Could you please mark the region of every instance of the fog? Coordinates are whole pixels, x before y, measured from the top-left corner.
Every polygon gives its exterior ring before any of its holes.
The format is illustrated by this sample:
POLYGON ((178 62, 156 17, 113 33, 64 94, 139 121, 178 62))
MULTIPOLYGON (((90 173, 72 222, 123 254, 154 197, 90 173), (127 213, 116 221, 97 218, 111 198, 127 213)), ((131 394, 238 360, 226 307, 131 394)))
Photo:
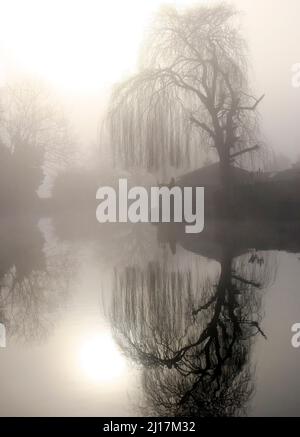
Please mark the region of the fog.
MULTIPOLYGON (((180 8, 192 5, 217 3, 212 1, 195 1, 181 0, 173 1, 149 0, 77 1, 27 1, 15 0, 9 1, 1 0, 0 32, 0 48, 1 62, 0 75, 2 84, 23 74, 29 74, 46 81, 54 88, 66 106, 67 116, 72 120, 80 137, 80 145, 84 150, 99 142, 98 129, 112 84, 134 72, 136 68, 139 47, 143 39, 144 30, 149 24, 153 15, 162 4, 174 4, 180 8)), ((300 90, 292 87, 292 66, 299 62, 299 42, 300 37, 299 20, 300 6, 298 0, 290 0, 286 5, 280 0, 239 0, 234 2, 242 14, 242 29, 248 44, 250 55, 249 63, 251 70, 254 91, 259 95, 265 93, 266 97, 260 108, 262 119, 262 128, 267 141, 277 153, 284 153, 294 160, 299 154, 299 133, 297 115, 300 110, 300 90)))
POLYGON ((290 328, 297 320, 300 247, 300 132, 299 128, 300 88, 293 86, 293 66, 300 62, 299 0, 234 0, 230 2, 174 0, 0 0, 0 377, 1 383, 0 416, 52 416, 127 415, 196 416, 299 415, 298 357, 291 347, 290 328), (124 177, 129 188, 141 186, 145 197, 153 190, 177 188, 179 211, 182 205, 181 189, 188 188, 190 213, 182 220, 174 220, 174 204, 169 203, 168 220, 161 220, 159 196, 155 205, 144 205, 144 221, 138 219, 142 209, 135 206, 132 223, 127 209, 135 194, 118 202, 113 190, 124 177), (110 204, 108 193, 113 193, 112 217, 122 209, 122 223, 105 223, 110 204), (185 233, 185 224, 195 227, 192 219, 200 219, 194 234, 185 233), (205 195, 199 202, 192 195, 197 190, 205 195), (148 214, 156 217, 155 223, 147 223, 148 214), (191 212, 202 207, 201 216, 191 212), (107 208, 100 203, 106 196, 107 208))

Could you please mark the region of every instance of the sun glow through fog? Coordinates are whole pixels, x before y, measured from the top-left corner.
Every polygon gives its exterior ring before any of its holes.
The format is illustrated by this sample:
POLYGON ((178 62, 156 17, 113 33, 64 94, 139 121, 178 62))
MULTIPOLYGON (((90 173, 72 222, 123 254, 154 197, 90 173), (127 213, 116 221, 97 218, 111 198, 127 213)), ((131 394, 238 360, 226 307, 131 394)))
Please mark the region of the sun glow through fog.
MULTIPOLYGON (((0 54, 12 68, 36 75, 53 83, 64 90, 79 93, 85 93, 100 89, 120 79, 125 74, 131 73, 135 68, 138 50, 146 28, 153 13, 164 3, 184 4, 183 0, 77 0, 0 0, 1 7, 0 24, 0 54)), ((6 68, 2 61, 1 69, 6 68)))
POLYGON ((119 351, 112 338, 108 333, 93 336, 84 340, 79 351, 79 359, 81 371, 83 372, 84 377, 93 382, 110 383, 122 377, 126 369, 126 364, 125 359, 119 351))

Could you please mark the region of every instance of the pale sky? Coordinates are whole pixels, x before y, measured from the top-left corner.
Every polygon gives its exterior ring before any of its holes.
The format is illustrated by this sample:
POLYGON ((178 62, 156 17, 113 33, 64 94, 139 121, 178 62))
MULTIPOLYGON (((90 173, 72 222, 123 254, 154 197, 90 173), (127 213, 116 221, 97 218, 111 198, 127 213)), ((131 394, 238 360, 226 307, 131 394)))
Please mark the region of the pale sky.
MULTIPOLYGON (((211 0, 83 0, 0 0, 0 78, 2 82, 21 72, 32 74, 48 81, 63 95, 72 111, 77 125, 89 141, 96 138, 97 123, 105 106, 104 101, 111 84, 134 71, 139 47, 145 30, 149 23, 152 15, 162 4, 171 3, 183 8, 192 4, 215 3, 211 0)), ((283 152, 293 158, 300 154, 300 131, 298 127, 298 114, 300 110, 300 90, 292 87, 292 66, 300 61, 300 27, 297 20, 300 15, 300 0, 233 0, 242 14, 242 28, 249 45, 252 70, 254 91, 259 96, 265 92, 266 96, 261 106, 262 126, 267 142, 278 152, 283 152)))

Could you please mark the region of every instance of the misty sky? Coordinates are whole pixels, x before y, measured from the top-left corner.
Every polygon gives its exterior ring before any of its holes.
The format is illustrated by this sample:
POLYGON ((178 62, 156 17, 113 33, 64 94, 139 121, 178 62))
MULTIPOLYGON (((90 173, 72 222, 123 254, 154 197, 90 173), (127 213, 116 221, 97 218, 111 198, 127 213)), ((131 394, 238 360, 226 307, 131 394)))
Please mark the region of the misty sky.
MULTIPOLYGON (((139 45, 153 13, 164 3, 174 3, 179 7, 214 2, 207 0, 190 1, 186 0, 169 1, 157 0, 42 0, 0 0, 1 13, 0 18, 0 79, 2 84, 14 77, 25 72, 47 80, 63 96, 70 113, 84 139, 84 146, 89 147, 90 142, 97 139, 97 125, 105 106, 105 97, 108 93, 110 84, 130 73, 134 72, 139 45)), ((300 61, 300 29, 298 21, 300 14, 300 0, 233 0, 242 14, 242 28, 250 49, 250 63, 252 67, 253 89, 258 97, 265 92, 266 96, 260 108, 262 116, 262 126, 266 141, 278 153, 282 152, 294 159, 299 155, 300 133, 298 126, 298 114, 300 110, 300 90, 292 87, 292 65, 300 61)))

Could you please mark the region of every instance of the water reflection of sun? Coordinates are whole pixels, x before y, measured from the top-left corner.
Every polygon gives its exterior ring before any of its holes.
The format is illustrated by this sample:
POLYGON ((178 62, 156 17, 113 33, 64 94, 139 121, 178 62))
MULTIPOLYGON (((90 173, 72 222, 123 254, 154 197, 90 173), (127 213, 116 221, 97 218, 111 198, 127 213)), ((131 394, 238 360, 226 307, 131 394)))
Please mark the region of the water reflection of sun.
POLYGON ((125 359, 120 352, 111 336, 107 333, 100 334, 89 337, 83 340, 79 352, 79 361, 81 370, 86 378, 93 382, 110 383, 115 380, 121 378, 125 372, 126 368, 126 364, 125 359))

